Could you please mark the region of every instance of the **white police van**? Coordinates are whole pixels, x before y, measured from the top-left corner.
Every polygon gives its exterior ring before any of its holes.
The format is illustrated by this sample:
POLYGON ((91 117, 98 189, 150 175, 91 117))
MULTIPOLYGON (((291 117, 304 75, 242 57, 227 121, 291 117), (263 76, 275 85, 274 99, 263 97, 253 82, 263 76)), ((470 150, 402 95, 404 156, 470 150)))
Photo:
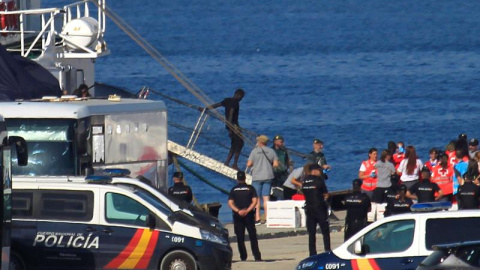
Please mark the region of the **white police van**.
MULTIPOLYGON (((150 193, 174 212, 178 211, 182 211, 187 214, 211 226, 217 230, 224 238, 228 239, 228 230, 220 223, 218 219, 192 205, 179 200, 171 196, 166 192, 158 189, 152 186, 149 181, 142 181, 136 178, 122 177, 116 177, 112 179, 112 184, 120 184, 129 185, 135 188, 144 190, 146 192, 150 193)), ((108 174, 113 169, 107 169, 104 171, 108 174)), ((124 174, 124 175, 128 175, 128 172, 124 174)))
POLYGON ((65 182, 41 179, 34 180, 14 181, 12 206, 13 222, 11 254, 11 265, 13 269, 188 269, 231 269, 232 251, 226 239, 212 227, 181 211, 174 212, 163 204, 149 192, 122 183, 112 184, 110 177, 100 176, 88 176, 85 182, 65 182))
POLYGON ((296 270, 311 269, 371 270, 386 269, 390 270, 401 269, 415 269, 427 256, 433 252, 432 246, 445 243, 460 242, 470 240, 480 240, 480 210, 465 210, 463 211, 443 211, 427 213, 411 213, 391 216, 375 222, 363 229, 332 251, 315 255, 301 261, 297 266, 296 270))

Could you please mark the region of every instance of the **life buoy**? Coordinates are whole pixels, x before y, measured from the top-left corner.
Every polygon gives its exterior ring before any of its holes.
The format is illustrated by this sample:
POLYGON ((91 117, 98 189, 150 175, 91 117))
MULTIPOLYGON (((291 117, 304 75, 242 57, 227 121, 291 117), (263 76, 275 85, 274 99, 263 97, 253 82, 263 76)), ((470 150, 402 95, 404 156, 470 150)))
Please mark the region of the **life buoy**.
MULTIPOLYGON (((8 19, 7 15, 3 14, 1 14, 0 17, 0 30, 4 31, 8 30, 8 24, 7 19, 8 19)), ((6 11, 7 6, 5 2, 0 2, 0 11, 6 11)), ((0 35, 4 36, 7 36, 7 33, 3 33, 0 35)))
MULTIPOLYGON (((19 15, 17 14, 12 14, 7 16, 7 26, 9 29, 10 30, 18 30, 19 15)), ((16 3, 15 1, 11 1, 7 3, 7 11, 16 11, 17 9, 16 3)))

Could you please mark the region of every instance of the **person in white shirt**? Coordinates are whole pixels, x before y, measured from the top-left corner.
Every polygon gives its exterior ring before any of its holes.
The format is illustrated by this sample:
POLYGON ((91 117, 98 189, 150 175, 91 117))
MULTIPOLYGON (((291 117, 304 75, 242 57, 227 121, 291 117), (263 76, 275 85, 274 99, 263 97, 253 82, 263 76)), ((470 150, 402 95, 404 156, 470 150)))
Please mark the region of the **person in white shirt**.
POLYGON ((404 160, 402 160, 397 170, 398 173, 401 174, 400 180, 406 185, 408 189, 416 183, 418 182, 421 168, 423 167, 423 163, 417 156, 414 146, 407 146, 404 160))

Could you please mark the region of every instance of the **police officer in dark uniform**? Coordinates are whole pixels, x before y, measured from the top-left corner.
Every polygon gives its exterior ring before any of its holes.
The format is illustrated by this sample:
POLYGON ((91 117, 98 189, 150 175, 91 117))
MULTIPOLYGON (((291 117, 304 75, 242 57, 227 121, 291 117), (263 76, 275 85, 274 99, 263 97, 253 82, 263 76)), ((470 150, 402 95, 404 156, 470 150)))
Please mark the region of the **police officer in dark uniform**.
POLYGON ((365 194, 361 193, 361 189, 362 181, 359 179, 354 179, 352 185, 353 192, 345 197, 345 206, 347 212, 345 222, 345 226, 344 241, 348 240, 349 238, 362 229, 367 225, 367 215, 371 208, 371 202, 369 197, 365 194))
POLYGON ((406 197, 407 188, 403 183, 399 188, 399 195, 398 193, 399 198, 389 201, 387 205, 387 209, 384 214, 385 217, 391 215, 392 215, 411 212, 410 208, 413 204, 413 202, 410 198, 406 197))
POLYGON ((247 259, 247 254, 245 246, 245 227, 247 230, 249 235, 252 252, 256 261, 261 261, 261 254, 259 250, 255 224, 255 208, 258 198, 256 191, 252 186, 245 183, 246 177, 244 171, 238 171, 237 176, 238 184, 231 189, 228 200, 228 205, 232 210, 233 214, 234 230, 237 237, 237 242, 241 260, 244 261, 247 259))
MULTIPOLYGON (((400 182, 400 177, 396 174, 391 176, 391 186, 387 189, 385 197, 387 205, 387 206, 399 197, 399 190, 401 185, 400 182)), ((386 217, 391 215, 389 206, 385 208, 384 216, 386 217)))
POLYGON ((193 197, 191 188, 183 183, 183 173, 181 172, 174 172, 173 177, 174 185, 169 188, 168 190, 168 194, 179 200, 186 202, 190 204, 192 201, 193 197))
POLYGON ((330 237, 328 217, 328 206, 324 199, 328 199, 328 191, 323 178, 321 167, 317 164, 313 164, 309 166, 310 174, 303 179, 302 190, 305 197, 306 224, 309 237, 309 248, 310 256, 317 254, 316 247, 316 234, 317 224, 320 225, 321 231, 323 236, 324 248, 325 251, 331 251, 330 241, 330 237))
POLYGON ((443 192, 437 184, 430 182, 431 172, 426 166, 421 169, 421 180, 413 185, 407 192, 407 197, 411 199, 417 199, 419 203, 427 202, 431 202, 440 200, 443 195, 443 192), (434 193, 438 193, 437 197, 434 193))
POLYGON ((458 209, 479 209, 480 191, 480 187, 476 185, 472 182, 474 177, 470 174, 466 173, 463 178, 464 178, 464 184, 458 188, 457 197, 458 205, 458 209))

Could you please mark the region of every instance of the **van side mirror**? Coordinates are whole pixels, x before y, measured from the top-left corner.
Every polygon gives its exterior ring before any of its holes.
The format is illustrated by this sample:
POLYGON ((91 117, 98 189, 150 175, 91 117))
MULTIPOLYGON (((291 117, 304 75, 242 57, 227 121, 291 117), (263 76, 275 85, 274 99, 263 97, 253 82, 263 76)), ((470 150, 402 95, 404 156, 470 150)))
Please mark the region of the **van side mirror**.
POLYGON ((27 166, 28 164, 28 151, 27 144, 24 138, 17 136, 10 136, 8 139, 8 144, 14 146, 16 151, 17 157, 17 162, 19 166, 27 166))
POLYGON ((366 248, 367 250, 366 246, 363 245, 361 240, 357 240, 354 244, 354 253, 357 255, 364 255, 366 252, 366 248))
POLYGON ((152 214, 148 214, 148 216, 146 218, 146 226, 151 229, 155 229, 156 225, 156 219, 154 215, 152 214))

